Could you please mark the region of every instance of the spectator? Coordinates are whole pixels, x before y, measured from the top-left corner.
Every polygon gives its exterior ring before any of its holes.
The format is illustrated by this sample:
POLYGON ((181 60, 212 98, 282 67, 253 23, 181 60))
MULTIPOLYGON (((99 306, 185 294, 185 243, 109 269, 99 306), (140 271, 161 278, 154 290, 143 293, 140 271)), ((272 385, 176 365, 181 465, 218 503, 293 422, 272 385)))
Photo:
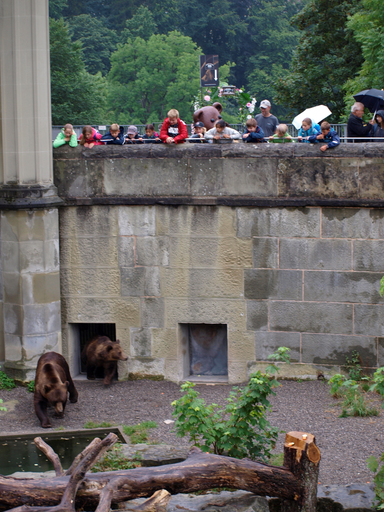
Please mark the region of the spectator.
POLYGON ((340 139, 336 131, 332 129, 330 124, 326 121, 321 122, 321 133, 316 135, 316 134, 309 136, 309 142, 314 143, 323 142, 327 142, 319 148, 323 152, 328 149, 336 147, 340 144, 340 139))
POLYGON ((143 143, 143 140, 141 136, 139 136, 137 127, 131 124, 128 128, 127 133, 125 136, 125 144, 139 144, 143 143))
POLYGON ((378 110, 375 117, 376 125, 373 126, 372 131, 372 136, 374 137, 373 141, 376 142, 384 142, 384 110, 378 110), (381 141, 380 139, 374 140, 377 138, 381 138, 381 141))
POLYGON ((119 125, 115 123, 110 126, 109 132, 101 137, 101 141, 102 141, 107 145, 123 145, 124 143, 124 128, 119 126, 119 125))
POLYGON ((252 118, 247 120, 246 124, 246 128, 242 136, 243 141, 247 143, 251 143, 252 142, 256 143, 265 142, 264 139, 264 134, 263 130, 259 127, 258 128, 256 119, 252 118))
POLYGON ((309 142, 309 137, 313 135, 318 135, 321 131, 321 129, 319 125, 312 122, 313 121, 309 118, 305 118, 302 122, 302 126, 299 130, 298 135, 298 142, 310 143, 309 142))
POLYGON ((273 135, 269 137, 269 142, 276 143, 287 143, 294 142, 291 136, 287 133, 288 128, 286 124, 279 124, 276 128, 276 133, 273 135))
MULTIPOLYGON (((361 138, 368 137, 369 133, 371 132, 374 122, 372 119, 367 125, 363 120, 364 110, 364 106, 361 102, 357 102, 352 105, 351 109, 351 113, 348 120, 347 127, 347 137, 357 137, 361 138)), ((360 139, 348 139, 348 142, 364 142, 364 140, 360 139)))
POLYGON ((76 133, 73 129, 72 125, 68 123, 64 126, 55 139, 53 143, 53 147, 56 148, 61 146, 67 144, 72 147, 77 147, 78 143, 77 142, 77 137, 76 133))
POLYGON ((104 144, 101 140, 102 135, 94 128, 89 125, 87 125, 83 127, 82 133, 79 138, 79 144, 87 148, 91 148, 95 145, 104 145, 104 144))
POLYGON ((155 132, 155 129, 153 124, 147 124, 145 127, 145 133, 142 138, 144 143, 160 143, 161 141, 157 132, 155 132))
POLYGON ((207 131, 205 135, 205 139, 208 140, 233 139, 241 139, 240 133, 236 130, 230 128, 224 120, 221 119, 216 122, 215 127, 207 131))
POLYGON ((206 128, 202 122, 199 121, 194 124, 194 134, 189 138, 192 139, 196 139, 194 140, 189 140, 189 142, 194 143, 199 142, 203 143, 207 142, 205 139, 206 128))
POLYGON ((160 139, 165 143, 170 144, 174 143, 176 144, 185 142, 185 139, 188 138, 188 134, 187 127, 184 121, 179 118, 179 112, 175 109, 171 109, 168 113, 162 125, 160 132, 160 139))
POLYGON ((263 130, 265 137, 269 137, 275 133, 278 123, 279 125, 279 120, 275 116, 270 113, 271 103, 267 100, 262 100, 260 106, 261 114, 256 115, 255 118, 259 127, 263 130))

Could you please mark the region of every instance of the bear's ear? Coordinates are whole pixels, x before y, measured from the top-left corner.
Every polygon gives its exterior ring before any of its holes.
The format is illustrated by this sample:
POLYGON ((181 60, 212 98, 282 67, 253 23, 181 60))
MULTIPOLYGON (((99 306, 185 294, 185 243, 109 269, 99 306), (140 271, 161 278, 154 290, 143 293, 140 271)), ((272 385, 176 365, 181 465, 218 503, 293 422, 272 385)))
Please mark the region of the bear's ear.
POLYGON ((218 111, 220 113, 222 112, 223 108, 221 104, 222 103, 216 102, 211 106, 215 107, 218 111))
POLYGON ((113 346, 109 345, 106 347, 107 354, 108 353, 113 350, 113 346))
POLYGON ((120 340, 119 339, 115 341, 117 342, 114 343, 120 344, 120 340))

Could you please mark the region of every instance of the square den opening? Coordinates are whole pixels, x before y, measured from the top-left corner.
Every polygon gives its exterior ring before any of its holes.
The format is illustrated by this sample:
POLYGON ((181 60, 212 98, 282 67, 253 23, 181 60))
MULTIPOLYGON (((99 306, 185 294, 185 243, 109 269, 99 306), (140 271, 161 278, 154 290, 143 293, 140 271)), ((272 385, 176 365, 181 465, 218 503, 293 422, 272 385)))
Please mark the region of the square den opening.
MULTIPOLYGON (((72 333, 74 341, 74 346, 77 353, 74 358, 78 361, 78 367, 79 371, 74 373, 86 374, 86 366, 81 359, 81 353, 86 344, 97 335, 105 336, 109 337, 111 341, 116 341, 116 328, 115 324, 109 323, 80 323, 71 325, 72 333)), ((104 378, 104 368, 99 368, 96 372, 96 378, 104 378)), ((118 377, 116 369, 116 375, 114 376, 117 380, 118 377)))
POLYGON ((188 367, 189 375, 212 376, 228 376, 228 354, 227 331, 227 325, 223 324, 186 324, 185 327, 187 331, 186 333, 188 340, 188 367))

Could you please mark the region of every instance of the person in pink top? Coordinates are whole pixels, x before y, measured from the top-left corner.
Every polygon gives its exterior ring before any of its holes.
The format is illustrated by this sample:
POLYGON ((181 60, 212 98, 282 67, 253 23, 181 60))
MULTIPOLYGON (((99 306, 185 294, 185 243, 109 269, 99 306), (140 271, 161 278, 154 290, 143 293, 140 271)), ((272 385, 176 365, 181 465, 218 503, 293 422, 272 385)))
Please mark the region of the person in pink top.
POLYGON ((82 133, 79 138, 79 144, 87 148, 91 148, 95 145, 104 145, 104 143, 100 140, 102 136, 96 129, 89 125, 87 125, 83 127, 82 133))

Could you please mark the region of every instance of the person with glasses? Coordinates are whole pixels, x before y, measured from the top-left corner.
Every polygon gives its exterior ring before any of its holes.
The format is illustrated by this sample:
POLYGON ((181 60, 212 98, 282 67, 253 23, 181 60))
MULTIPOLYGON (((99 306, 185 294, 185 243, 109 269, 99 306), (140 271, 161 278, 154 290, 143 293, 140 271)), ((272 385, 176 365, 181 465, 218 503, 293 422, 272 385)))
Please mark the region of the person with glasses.
POLYGON ((368 137, 371 131, 374 122, 372 119, 368 124, 363 121, 364 110, 364 106, 361 102, 357 102, 352 105, 351 109, 351 113, 348 120, 347 127, 347 142, 367 142, 361 138, 368 137), (358 139, 351 139, 348 137, 358 137, 358 139))

